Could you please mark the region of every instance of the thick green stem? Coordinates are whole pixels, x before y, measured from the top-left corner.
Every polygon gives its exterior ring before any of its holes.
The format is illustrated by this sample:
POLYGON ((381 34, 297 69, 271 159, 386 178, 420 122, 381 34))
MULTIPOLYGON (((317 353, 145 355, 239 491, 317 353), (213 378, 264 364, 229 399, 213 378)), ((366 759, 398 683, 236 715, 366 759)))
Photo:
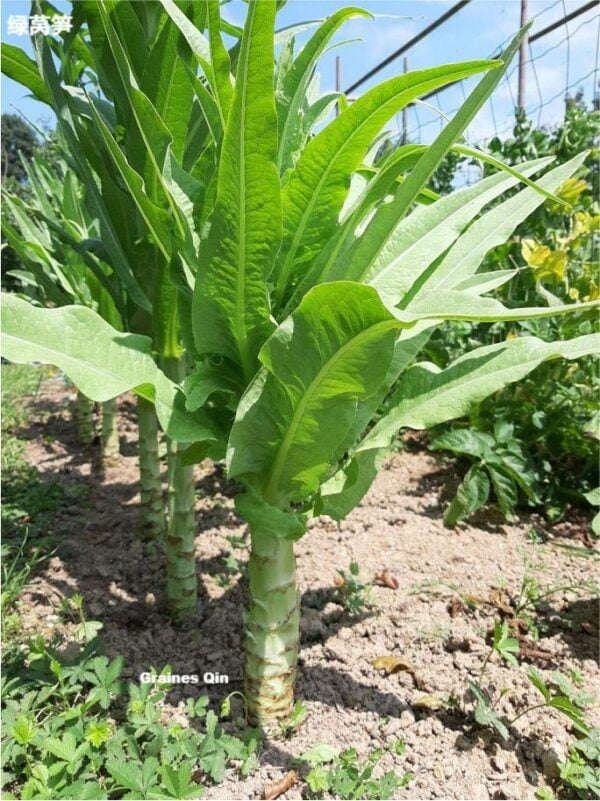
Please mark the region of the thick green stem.
MULTIPOLYGON (((172 619, 177 623, 183 623, 194 614, 197 604, 197 587, 195 549, 195 499, 194 466, 183 464, 182 453, 186 448, 186 444, 173 442, 167 439, 168 459, 168 528, 166 542, 167 576, 167 600, 172 619)), ((179 383, 185 375, 185 357, 179 358, 162 358, 162 367, 167 376, 173 381, 179 383)))
POLYGON ((86 446, 92 443, 95 437, 94 413, 95 409, 95 403, 82 393, 78 391, 76 401, 76 415, 77 425, 80 442, 86 446))
POLYGON ((169 519, 166 543, 167 573, 167 598, 171 616, 175 622, 182 623, 193 615, 197 604, 197 586, 195 552, 195 493, 193 465, 183 465, 181 458, 181 451, 175 443, 171 443, 169 454, 169 519))
POLYGON ((142 538, 147 541, 157 541, 162 539, 166 531, 166 523, 165 508, 163 498, 158 445, 158 425, 154 405, 150 402, 142 398, 138 398, 137 409, 139 447, 141 534, 142 538))
POLYGON ((118 415, 118 400, 115 398, 102 403, 102 453, 103 461, 108 464, 118 462, 119 450, 118 415))
POLYGON ((292 542, 254 529, 251 533, 252 547, 248 566, 249 578, 250 604, 246 626, 245 692, 250 723, 266 727, 278 720, 288 718, 293 708, 293 692, 299 643, 300 602, 295 577, 296 565, 292 542))

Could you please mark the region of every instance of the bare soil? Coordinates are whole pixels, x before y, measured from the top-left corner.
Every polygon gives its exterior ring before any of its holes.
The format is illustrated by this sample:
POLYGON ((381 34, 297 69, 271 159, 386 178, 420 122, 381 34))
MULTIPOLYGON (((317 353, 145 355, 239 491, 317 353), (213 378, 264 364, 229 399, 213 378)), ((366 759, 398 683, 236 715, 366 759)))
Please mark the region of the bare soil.
MULTIPOLYGON (((340 527, 327 518, 317 519, 297 547, 303 619, 297 695, 308 707, 307 721, 289 738, 268 739, 260 755, 261 770, 242 781, 230 770, 221 786, 206 789, 207 799, 261 799, 265 784, 282 778, 298 756, 318 742, 357 749, 362 756, 396 738, 407 743, 403 756, 385 755, 380 770, 412 771, 410 786, 397 792, 397 798, 528 799, 553 776, 572 736, 569 722, 555 711, 535 711, 517 721, 506 744, 474 725, 463 705, 468 678, 476 678, 488 648, 485 636, 509 596, 517 594, 529 559, 534 564, 528 570, 544 586, 563 578, 575 586, 590 578, 597 562, 574 556, 560 544, 581 546, 589 523, 582 518, 550 527, 535 515, 523 515, 517 524, 507 524, 491 510, 452 531, 443 528, 442 513, 458 480, 457 464, 431 456, 416 439, 408 439, 403 450, 392 456, 365 499, 340 527), (373 608, 353 617, 338 602, 336 576, 353 561, 359 563, 362 579, 371 582, 384 570, 399 583, 396 589, 375 583, 372 590, 373 608), (391 654, 409 662, 415 669, 388 675, 372 668, 373 658, 391 654), (423 695, 442 700, 440 710, 420 706, 423 695), (528 535, 533 526, 545 542, 534 545, 528 535), (458 596, 472 595, 470 605, 458 596)), ((58 513, 53 526, 62 533, 60 550, 32 577, 24 591, 22 609, 25 634, 42 632, 69 640, 70 626, 58 619, 59 598, 81 592, 89 618, 102 621, 104 646, 108 655, 124 654, 126 677, 136 681, 140 672, 170 664, 175 674, 214 671, 228 675, 230 684, 173 689, 164 714, 185 723, 184 697, 206 691, 216 706, 231 691, 242 688, 244 580, 242 572, 227 574, 223 560, 231 553, 243 567, 247 547, 232 547, 227 537, 247 538, 233 505, 234 488, 218 465, 204 463, 197 470, 197 565, 201 596, 196 622, 186 630, 174 630, 165 614, 162 595, 163 556, 137 540, 138 496, 134 398, 121 399, 119 421, 122 454, 118 463, 102 472, 94 455, 97 446, 81 451, 72 419, 73 391, 55 378, 44 383, 23 436, 28 439, 26 457, 46 478, 88 487, 80 499, 58 513)), ((524 632, 528 655, 516 669, 490 659, 487 679, 497 690, 507 688, 499 710, 509 718, 541 699, 525 677, 532 665, 546 675, 554 669, 582 671, 586 689, 600 696, 597 602, 589 595, 569 590, 549 597, 538 616, 542 632, 538 643, 524 632)), ((282 798, 302 798, 303 785, 298 781, 282 798)), ((591 722, 600 722, 597 707, 590 711, 591 722)))

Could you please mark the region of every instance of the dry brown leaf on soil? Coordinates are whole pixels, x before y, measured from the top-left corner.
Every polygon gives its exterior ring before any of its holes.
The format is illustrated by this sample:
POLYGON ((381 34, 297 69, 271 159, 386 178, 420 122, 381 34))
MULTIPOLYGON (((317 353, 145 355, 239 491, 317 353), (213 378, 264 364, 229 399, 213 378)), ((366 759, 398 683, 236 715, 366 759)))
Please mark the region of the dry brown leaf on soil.
POLYGON ((374 578, 374 582, 379 585, 384 586, 393 590, 397 590, 399 586, 398 580, 385 569, 380 573, 376 574, 374 578))
POLYGON ((263 797, 264 801, 271 801, 277 798, 291 788, 297 781, 298 777, 296 771, 291 770, 283 778, 278 781, 265 785, 263 792, 263 797))
POLYGON ((508 625, 510 630, 515 636, 519 637, 527 633, 529 629, 528 625, 526 621, 520 618, 515 618, 508 621, 508 625))
POLYGON ((511 604, 508 595, 502 590, 494 587, 489 594, 489 600, 490 604, 496 607, 502 613, 509 617, 514 617, 515 611, 511 604))
POLYGON ((519 654, 522 659, 535 660, 549 662, 553 662, 556 660, 556 656, 546 651, 535 646, 532 642, 522 635, 517 635, 519 642, 519 654))
POLYGON ((445 701, 440 697, 433 695, 422 695, 413 702, 412 701, 411 706, 434 711, 444 708, 446 705, 445 701))
POLYGON ((391 674, 399 672, 408 672, 414 676, 415 674, 415 668, 410 662, 399 657, 389 655, 385 655, 374 658, 371 664, 373 668, 391 674))
POLYGON ((451 618, 455 618, 462 611, 464 607, 463 603, 460 598, 454 596, 449 603, 447 608, 451 618))
POLYGON ((487 604, 486 600, 471 594, 469 594, 463 597, 467 603, 472 606, 481 606, 487 604))

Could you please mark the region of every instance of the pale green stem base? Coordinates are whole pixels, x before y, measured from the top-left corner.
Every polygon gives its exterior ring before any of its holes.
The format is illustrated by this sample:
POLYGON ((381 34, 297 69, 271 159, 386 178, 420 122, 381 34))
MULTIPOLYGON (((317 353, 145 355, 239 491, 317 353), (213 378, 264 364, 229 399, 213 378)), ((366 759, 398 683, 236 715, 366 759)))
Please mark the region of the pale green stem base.
POLYGON ((142 398, 138 398, 137 409, 139 444, 140 494, 141 500, 140 508, 141 516, 141 537, 146 541, 157 541, 162 539, 166 532, 166 519, 160 470, 160 460, 158 446, 158 425, 154 405, 142 398))
MULTIPOLYGON (((197 585, 195 551, 195 499, 194 466, 182 464, 181 454, 187 446, 167 440, 168 460, 168 527, 166 541, 167 579, 167 600, 171 617, 176 624, 183 624, 195 614, 197 603, 197 585)), ((170 379, 179 383, 185 375, 185 363, 182 359, 163 359, 162 368, 170 379)))
POLYGON ((95 403, 85 395, 78 391, 76 401, 76 418, 79 438, 81 443, 86 446, 91 444, 95 437, 95 428, 94 419, 95 403))
POLYGON ((193 465, 184 465, 181 461, 181 453, 172 442, 169 452, 169 519, 166 543, 167 573, 167 600, 172 619, 177 623, 183 623, 195 613, 197 602, 197 587, 195 549, 195 498, 194 469, 193 465))
POLYGON ((119 458, 119 453, 118 412, 118 400, 115 398, 102 403, 102 457, 105 464, 113 464, 117 462, 119 458))
POLYGON ((278 720, 288 718, 292 711, 294 697, 293 692, 299 643, 300 601, 295 575, 296 566, 293 548, 293 542, 277 538, 254 529, 251 533, 252 547, 248 566, 249 578, 250 604, 246 626, 245 692, 248 708, 249 723, 267 728, 278 720))

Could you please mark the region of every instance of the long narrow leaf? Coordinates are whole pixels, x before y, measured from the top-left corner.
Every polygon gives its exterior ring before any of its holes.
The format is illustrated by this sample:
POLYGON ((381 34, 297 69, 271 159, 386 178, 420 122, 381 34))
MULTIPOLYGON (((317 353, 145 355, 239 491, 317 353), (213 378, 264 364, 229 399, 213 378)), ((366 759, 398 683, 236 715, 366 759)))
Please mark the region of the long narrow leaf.
POLYGON ((279 182, 275 165, 276 149, 276 117, 273 84, 273 32, 275 7, 273 3, 252 3, 249 8, 238 64, 235 91, 224 135, 218 176, 216 204, 209 235, 204 247, 205 264, 197 277, 193 308, 194 334, 198 353, 218 353, 241 365, 247 381, 255 371, 258 350, 272 329, 266 283, 281 236, 281 216, 279 182))

